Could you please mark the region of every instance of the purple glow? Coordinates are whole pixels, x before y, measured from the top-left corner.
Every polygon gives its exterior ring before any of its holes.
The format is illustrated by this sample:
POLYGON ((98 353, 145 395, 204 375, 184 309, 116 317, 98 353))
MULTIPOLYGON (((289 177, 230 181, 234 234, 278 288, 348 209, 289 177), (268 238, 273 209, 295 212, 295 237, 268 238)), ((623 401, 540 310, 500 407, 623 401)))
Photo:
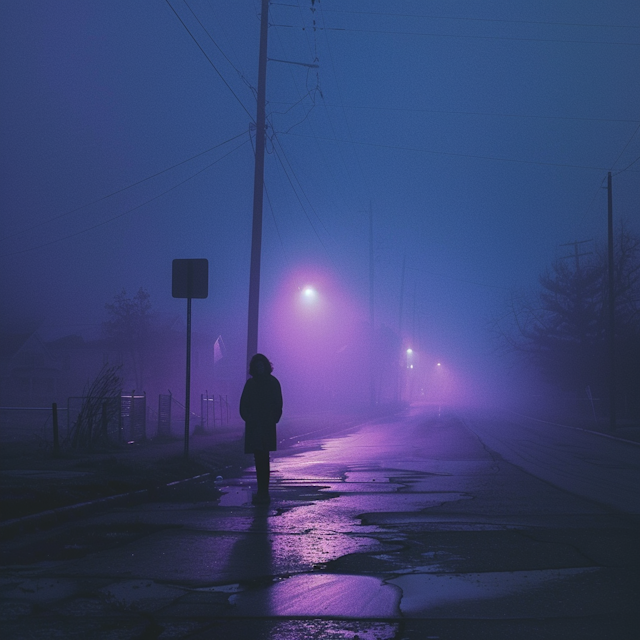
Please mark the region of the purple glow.
POLYGON ((367 311, 359 311, 352 302, 352 297, 338 285, 333 274, 314 265, 303 266, 282 281, 263 311, 261 331, 261 348, 274 363, 274 373, 280 380, 286 393, 286 403, 304 407, 330 402, 361 402, 365 400, 368 380, 362 377, 367 365, 367 337, 363 334, 360 324, 367 311))

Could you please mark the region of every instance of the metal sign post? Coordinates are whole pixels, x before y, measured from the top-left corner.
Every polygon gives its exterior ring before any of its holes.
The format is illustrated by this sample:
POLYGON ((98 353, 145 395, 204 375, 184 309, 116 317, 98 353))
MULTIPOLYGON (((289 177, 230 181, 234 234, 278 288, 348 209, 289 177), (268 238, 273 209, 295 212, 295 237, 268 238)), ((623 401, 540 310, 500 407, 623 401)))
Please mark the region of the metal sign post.
POLYGON ((184 444, 184 458, 188 460, 189 452, 190 389, 191 349, 191 304, 192 298, 208 298, 208 259, 174 259, 172 265, 172 297, 177 298, 187 298, 186 378, 185 395, 185 421, 184 444))

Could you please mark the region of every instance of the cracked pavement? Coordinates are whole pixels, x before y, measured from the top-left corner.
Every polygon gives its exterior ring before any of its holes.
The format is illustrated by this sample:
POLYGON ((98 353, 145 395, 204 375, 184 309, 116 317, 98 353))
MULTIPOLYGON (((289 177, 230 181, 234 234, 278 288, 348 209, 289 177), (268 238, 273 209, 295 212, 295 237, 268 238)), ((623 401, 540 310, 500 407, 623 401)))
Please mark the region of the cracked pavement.
POLYGON ((2 610, 3 638, 241 638, 272 639, 573 638, 632 638, 638 632, 640 581, 638 486, 640 448, 579 433, 561 434, 567 443, 554 443, 556 430, 494 415, 459 414, 433 406, 411 407, 403 416, 366 423, 355 430, 277 452, 272 461, 272 503, 267 507, 251 506, 252 470, 236 480, 180 486, 136 507, 116 508, 53 528, 17 536, 3 544, 2 610), (591 466, 606 470, 606 487, 591 466))

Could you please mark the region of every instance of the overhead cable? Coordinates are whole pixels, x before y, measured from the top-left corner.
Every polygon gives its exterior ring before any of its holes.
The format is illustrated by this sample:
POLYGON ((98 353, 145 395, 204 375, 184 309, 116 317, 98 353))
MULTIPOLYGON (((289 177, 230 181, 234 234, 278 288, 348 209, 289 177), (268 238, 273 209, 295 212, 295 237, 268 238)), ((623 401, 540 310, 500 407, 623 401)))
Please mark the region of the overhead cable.
POLYGON ((205 167, 175 185, 140 204, 133 207, 121 213, 101 222, 66 236, 32 247, 0 255, 0 257, 6 257, 21 254, 43 248, 80 235, 100 227, 131 213, 167 194, 205 171, 249 142, 247 139, 230 151, 205 167))
MULTIPOLYGON (((424 109, 405 107, 393 107, 362 105, 347 105, 331 104, 325 102, 325 106, 332 108, 343 109, 352 109, 407 112, 422 113, 428 113, 448 115, 464 115, 511 118, 563 120, 576 121, 608 122, 617 123, 640 123, 640 118, 631 119, 613 118, 599 118, 572 116, 549 116, 533 114, 519 114, 465 111, 428 109, 424 109)), ((270 101, 270 104, 278 104, 296 106, 290 103, 270 101)))
POLYGON ((328 13, 352 14, 361 15, 378 15, 388 17, 397 17, 420 18, 435 20, 443 20, 496 23, 536 25, 541 26, 562 26, 577 27, 600 28, 611 28, 640 29, 640 25, 622 25, 608 24, 586 23, 578 23, 543 21, 519 20, 514 20, 490 18, 480 18, 432 15, 410 14, 386 12, 358 11, 335 9, 323 9, 328 13))
MULTIPOLYGON (((577 44, 602 45, 629 46, 640 47, 640 42, 620 42, 584 40, 571 40, 548 38, 530 38, 510 36, 495 36, 456 34, 449 34, 429 32, 414 32, 393 30, 375 29, 364 29, 340 27, 328 27, 313 27, 314 29, 338 32, 345 32, 387 35, 416 36, 421 37, 444 38, 491 40, 531 42, 550 43, 577 44)), ((288 28, 301 28, 295 25, 285 24, 274 24, 273 27, 288 28)), ((302 27, 304 31, 307 27, 302 27)))
POLYGON ((234 91, 202 47, 179 15, 172 6, 169 0, 165 0, 187 32, 201 51, 209 63, 232 94, 248 115, 252 122, 255 122, 254 118, 238 96, 234 91))
MULTIPOLYGON (((409 147, 376 143, 347 140, 325 137, 316 137, 322 140, 347 144, 351 144, 388 149, 411 151, 422 153, 455 157, 467 158, 514 163, 547 166, 594 170, 607 170, 600 167, 562 163, 547 162, 480 155, 423 149, 415 147, 409 147)), ((313 137, 307 135, 293 132, 287 133, 281 132, 285 135, 304 137, 313 137)))
POLYGON ((97 199, 43 221, 21 230, 0 238, 0 242, 7 240, 62 218, 99 203, 125 191, 152 179, 210 152, 246 134, 245 131, 206 150, 194 155, 171 166, 135 182, 110 193, 97 199))

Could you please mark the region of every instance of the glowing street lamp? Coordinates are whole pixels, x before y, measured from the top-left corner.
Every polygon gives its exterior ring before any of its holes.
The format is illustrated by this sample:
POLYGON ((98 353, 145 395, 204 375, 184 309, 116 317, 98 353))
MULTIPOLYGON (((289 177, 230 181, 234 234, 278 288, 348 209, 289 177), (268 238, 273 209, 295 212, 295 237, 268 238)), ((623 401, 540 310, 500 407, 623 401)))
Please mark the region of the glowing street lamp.
POLYGON ((316 301, 318 297, 317 290, 310 286, 308 286, 303 288, 301 294, 303 300, 309 303, 316 301))
POLYGON ((412 360, 413 352, 412 348, 407 348, 406 351, 407 360, 406 367, 409 369, 413 369, 414 367, 412 360))

